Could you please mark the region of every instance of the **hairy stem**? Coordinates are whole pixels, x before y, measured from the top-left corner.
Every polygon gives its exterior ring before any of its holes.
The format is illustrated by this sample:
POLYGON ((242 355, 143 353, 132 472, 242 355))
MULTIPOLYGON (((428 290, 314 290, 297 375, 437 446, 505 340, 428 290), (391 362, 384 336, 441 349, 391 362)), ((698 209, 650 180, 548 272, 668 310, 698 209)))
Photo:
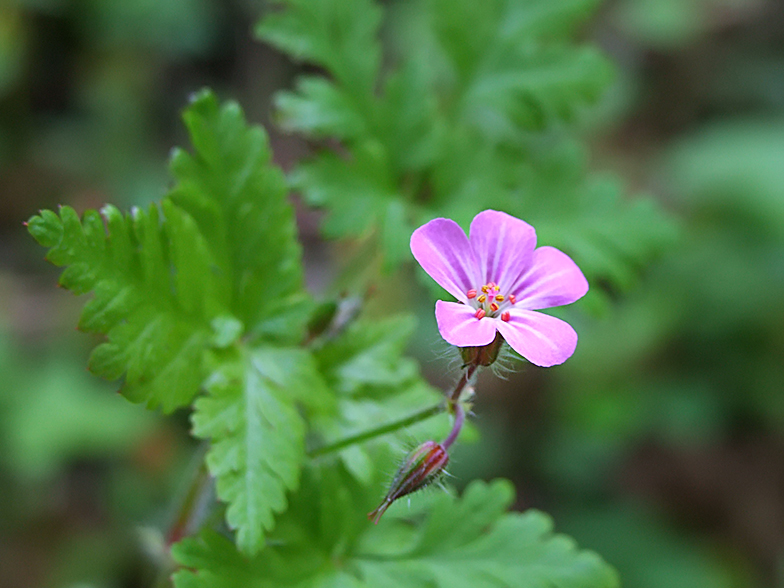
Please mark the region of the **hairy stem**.
POLYGON ((442 402, 428 408, 421 410, 406 417, 343 439, 334 443, 319 447, 308 452, 309 457, 317 457, 338 451, 352 445, 358 444, 370 439, 384 435, 393 432, 420 422, 447 410, 447 403, 442 402))
POLYGON ((448 449, 457 438, 461 430, 465 420, 465 410, 460 402, 454 403, 455 417, 453 427, 446 439, 441 444, 444 449, 448 449))
POLYGON ((447 439, 450 445, 457 436, 466 416, 463 409, 458 402, 462 392, 472 379, 477 369, 477 365, 471 363, 467 368, 451 393, 447 397, 446 401, 421 410, 399 420, 390 422, 380 426, 345 438, 335 442, 308 451, 308 457, 315 457, 323 456, 383 435, 394 432, 422 421, 448 410, 455 410, 455 427, 447 439))
POLYGON ((449 402, 454 405, 457 405, 461 394, 465 387, 472 379, 478 367, 476 364, 469 364, 457 384, 455 388, 449 397, 449 402))

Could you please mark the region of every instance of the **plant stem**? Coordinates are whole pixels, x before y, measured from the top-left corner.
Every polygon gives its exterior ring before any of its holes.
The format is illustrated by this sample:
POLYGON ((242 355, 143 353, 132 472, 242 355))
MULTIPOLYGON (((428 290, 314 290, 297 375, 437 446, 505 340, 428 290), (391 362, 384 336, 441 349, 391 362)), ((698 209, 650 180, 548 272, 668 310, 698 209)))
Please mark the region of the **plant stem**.
POLYGON ((197 530, 204 518, 208 503, 213 497, 213 481, 206 464, 205 457, 208 445, 203 444, 196 453, 195 460, 197 465, 192 472, 190 482, 176 512, 172 524, 165 535, 166 543, 169 546, 197 530))
POLYGON ((455 410, 455 427, 447 439, 450 445, 458 435, 464 421, 465 416, 464 411, 459 404, 460 395, 475 373, 478 366, 472 363, 467 368, 446 401, 419 411, 403 418, 320 447, 308 451, 308 457, 317 457, 329 454, 359 443, 393 432, 422 421, 448 410, 455 410))
POLYGON ((421 410, 406 417, 343 439, 334 443, 322 446, 308 452, 308 457, 317 457, 338 451, 346 447, 360 443, 373 438, 381 436, 420 422, 447 410, 447 403, 442 402, 428 408, 421 410))
POLYGON ((478 367, 476 364, 469 364, 467 368, 461 377, 449 398, 450 404, 457 405, 461 394, 466 385, 469 383, 478 367))
POLYGON ((441 444, 444 449, 448 449, 457 438, 463 426, 465 418, 465 410, 460 402, 456 402, 454 405, 455 415, 455 419, 453 427, 448 436, 441 444))

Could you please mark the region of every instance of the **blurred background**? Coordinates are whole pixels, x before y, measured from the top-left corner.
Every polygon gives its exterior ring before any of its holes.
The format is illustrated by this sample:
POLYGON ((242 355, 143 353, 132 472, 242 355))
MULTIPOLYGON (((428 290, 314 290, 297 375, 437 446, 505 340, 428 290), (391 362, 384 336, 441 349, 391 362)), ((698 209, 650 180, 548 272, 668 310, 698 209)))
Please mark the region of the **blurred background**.
MULTIPOLYGON (((611 55, 619 70, 615 86, 581 125, 583 138, 591 145, 592 168, 617 172, 633 190, 654 194, 678 226, 679 239, 603 312, 582 312, 572 319, 581 337, 576 355, 561 368, 482 377, 476 411, 483 440, 455 449, 453 473, 458 486, 473 478, 510 477, 518 487, 518 508, 539 507, 553 514, 557 528, 599 552, 621 572, 625 588, 784 588, 784 4, 778 0, 618 0, 605 3, 580 33, 611 55)), ((165 528, 193 457, 186 413, 165 419, 130 404, 84 369, 93 338, 75 331, 81 301, 54 288, 58 274, 21 224, 40 209, 67 202, 80 211, 112 202, 123 208, 160 199, 169 183, 165 162, 171 146, 188 144, 178 115, 191 93, 207 85, 242 104, 249 119, 269 128, 276 160, 286 169, 308 152, 308 144, 271 126, 271 94, 290 85, 301 68, 253 38, 251 28, 263 10, 262 3, 245 0, 6 0, 0 4, 0 499, 0 586, 17 587, 125 587, 150 585, 155 573, 153 529, 165 528)), ((430 302, 419 307, 421 343, 412 348, 433 383, 443 380, 444 365, 432 351, 435 329, 430 302)), ((316 215, 301 208, 300 227, 307 250, 320 251, 316 215)), ((330 271, 330 258, 309 255, 314 289, 330 271)))

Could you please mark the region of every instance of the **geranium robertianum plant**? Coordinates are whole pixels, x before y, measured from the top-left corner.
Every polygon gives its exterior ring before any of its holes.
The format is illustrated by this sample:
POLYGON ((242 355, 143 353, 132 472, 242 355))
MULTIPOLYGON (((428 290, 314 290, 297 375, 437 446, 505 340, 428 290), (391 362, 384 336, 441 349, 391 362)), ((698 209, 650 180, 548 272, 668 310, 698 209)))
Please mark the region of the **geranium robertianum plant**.
MULTIPOLYGON (((455 387, 445 395, 425 383, 413 362, 401 355, 411 322, 397 317, 370 320, 337 312, 313 322, 323 311, 303 288, 301 252, 280 172, 272 165, 263 130, 247 126, 236 103, 220 106, 212 93, 202 91, 184 113, 195 151, 175 151, 172 167, 177 183, 159 205, 125 214, 110 206, 79 216, 69 207, 43 212, 29 221, 30 234, 50 250, 47 259, 66 268, 59 283, 77 293, 94 292, 81 316, 80 329, 107 335, 90 357, 90 369, 107 378, 123 377, 122 392, 130 399, 169 412, 182 407, 191 411, 192 434, 208 443, 205 464, 192 485, 200 492, 212 476, 230 534, 208 526, 201 509, 182 511, 165 535, 171 547, 176 586, 379 586, 455 586, 505 585, 617 586, 616 573, 597 556, 553 535, 549 517, 538 512, 504 513, 514 497, 508 482, 471 483, 460 499, 445 491, 417 495, 412 511, 393 502, 438 478, 464 422, 466 392, 481 361, 468 361, 455 387), (452 425, 442 442, 426 441, 407 456, 385 499, 377 503, 390 466, 404 455, 410 435, 432 440, 443 427, 436 415, 451 415, 452 425), (379 525, 367 525, 368 511, 376 522, 387 512, 379 525), (444 569, 443 557, 455 563, 444 569)), ((554 264, 540 261, 529 226, 500 212, 485 211, 477 222, 499 219, 526 230, 526 247, 519 258, 506 254, 503 263, 520 271, 515 282, 509 273, 486 274, 494 254, 509 250, 486 243, 476 265, 442 265, 440 271, 463 270, 467 278, 450 286, 477 323, 513 325, 502 313, 524 318, 532 310, 579 297, 584 281, 561 253, 554 264), (480 318, 474 305, 485 304, 498 285, 511 306, 487 311, 480 318)), ((418 258, 417 238, 424 234, 438 242, 437 228, 451 223, 439 219, 421 229, 411 242, 418 258)), ((559 349, 561 361, 574 349, 570 338, 559 349)), ((482 348, 487 338, 458 339, 482 348)))
POLYGON ((559 365, 575 351, 576 335, 568 324, 537 311, 573 302, 586 293, 587 282, 575 264, 556 248, 536 246, 533 228, 500 209, 533 222, 546 241, 572 253, 589 278, 625 287, 633 270, 657 249, 667 228, 650 200, 626 199, 618 183, 588 174, 581 145, 563 130, 582 107, 594 101, 611 78, 609 62, 594 47, 573 44, 571 28, 583 19, 591 0, 570 3, 430 0, 412 5, 427 52, 416 46, 383 56, 379 32, 383 8, 370 0, 286 0, 261 21, 257 34, 295 58, 320 67, 277 98, 281 126, 312 138, 315 156, 299 164, 287 178, 273 165, 264 129, 247 125, 238 104, 221 105, 209 91, 199 93, 184 113, 193 151, 175 150, 170 165, 176 183, 159 204, 125 213, 111 206, 79 215, 69 206, 31 218, 28 228, 56 265, 66 266, 59 283, 77 293, 94 293, 80 317, 80 329, 106 336, 89 357, 90 370, 110 380, 121 379, 125 397, 163 411, 189 410, 193 435, 207 446, 204 465, 190 486, 196 494, 214 485, 225 526, 186 506, 165 533, 177 587, 418 587, 541 586, 609 588, 619 585, 615 572, 597 556, 552 533, 551 519, 540 512, 509 513, 515 491, 507 481, 471 482, 458 498, 453 491, 416 494, 409 507, 397 500, 438 479, 463 425, 476 371, 493 363, 504 343, 537 366, 559 365), (445 340, 459 348, 463 362, 455 387, 445 392, 432 388, 403 350, 414 326, 411 317, 344 312, 347 301, 337 297, 317 302, 304 287, 302 253, 287 189, 297 189, 309 204, 325 209, 323 229, 328 238, 357 238, 372 260, 348 264, 371 278, 411 261, 406 245, 417 225, 410 247, 426 271, 458 301, 436 303, 438 327, 445 340), (465 223, 482 209, 467 235, 449 217, 465 223))

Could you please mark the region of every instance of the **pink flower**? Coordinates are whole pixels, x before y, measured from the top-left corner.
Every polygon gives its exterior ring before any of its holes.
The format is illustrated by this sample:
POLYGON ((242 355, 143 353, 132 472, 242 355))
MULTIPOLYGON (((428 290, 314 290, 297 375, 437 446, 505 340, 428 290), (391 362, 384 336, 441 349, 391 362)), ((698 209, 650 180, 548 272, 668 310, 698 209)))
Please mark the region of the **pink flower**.
POLYGON ((570 325, 560 319, 535 311, 572 303, 582 297, 588 290, 587 280, 572 259, 556 248, 545 246, 536 248, 536 234, 534 228, 525 222, 502 212, 487 210, 478 214, 472 221, 468 238, 455 221, 443 218, 434 219, 416 230, 412 235, 410 244, 413 255, 427 273, 460 302, 437 301, 435 310, 439 331, 446 342, 459 347, 483 346, 492 343, 498 331, 514 350, 534 364, 545 367, 561 364, 574 353, 578 336, 570 325))

